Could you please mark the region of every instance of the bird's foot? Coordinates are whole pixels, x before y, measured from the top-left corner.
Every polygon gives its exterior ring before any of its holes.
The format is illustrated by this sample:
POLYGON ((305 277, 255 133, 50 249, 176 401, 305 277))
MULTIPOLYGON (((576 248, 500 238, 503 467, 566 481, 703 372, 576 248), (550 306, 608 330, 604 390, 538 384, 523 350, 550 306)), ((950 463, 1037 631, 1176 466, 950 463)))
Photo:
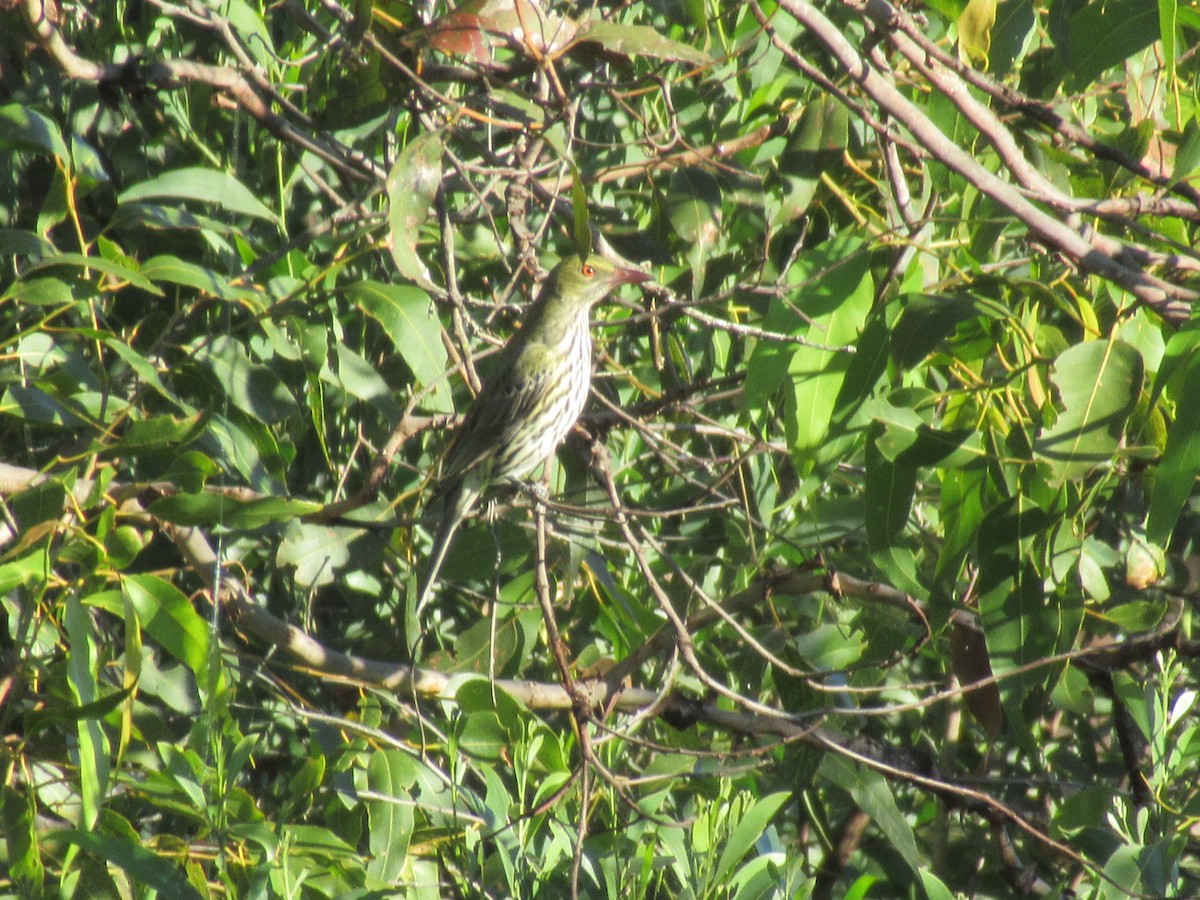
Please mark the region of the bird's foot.
POLYGON ((549 497, 549 490, 547 486, 543 481, 537 480, 526 480, 518 482, 518 487, 535 505, 539 503, 545 503, 549 497))

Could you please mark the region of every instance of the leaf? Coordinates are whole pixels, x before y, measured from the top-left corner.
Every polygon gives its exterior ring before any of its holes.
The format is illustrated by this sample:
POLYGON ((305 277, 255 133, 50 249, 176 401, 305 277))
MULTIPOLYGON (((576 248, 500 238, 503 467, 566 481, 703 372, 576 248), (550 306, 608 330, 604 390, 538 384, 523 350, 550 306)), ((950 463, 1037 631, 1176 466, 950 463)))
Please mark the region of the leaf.
POLYGON ((356 352, 341 342, 335 345, 335 353, 337 361, 337 379, 341 386, 352 396, 369 403, 389 419, 398 420, 402 413, 390 387, 373 365, 356 352))
MULTIPOLYGON (((90 717, 77 720, 75 729, 79 770, 80 825, 89 829, 95 827, 107 791, 110 771, 108 742, 98 718, 90 717)), ((70 688, 80 706, 88 706, 98 701, 99 693, 95 669, 97 658, 93 624, 78 593, 71 592, 66 599, 64 619, 70 650, 67 656, 67 671, 70 688)))
POLYGON ((919 874, 923 867, 912 828, 897 807, 894 796, 886 780, 878 773, 860 766, 856 766, 832 754, 827 754, 822 761, 819 771, 820 775, 849 793, 856 805, 872 819, 885 837, 914 871, 919 874))
POLYGON ((958 48, 960 61, 969 65, 974 62, 979 63, 985 70, 988 66, 992 32, 996 20, 998 0, 970 0, 958 19, 957 24, 959 41, 958 48))
POLYGON ((876 425, 871 431, 875 439, 869 438, 866 447, 866 475, 864 489, 865 519, 869 546, 874 554, 882 552, 891 547, 905 529, 913 500, 917 473, 915 467, 896 463, 881 452, 877 438, 882 436, 883 429, 876 425))
POLYGON ((87 420, 70 407, 57 398, 37 388, 11 385, 0 399, 0 415, 11 414, 32 422, 76 428, 87 424, 87 420))
POLYGON ((170 171, 134 185, 119 195, 118 201, 121 205, 154 198, 196 201, 215 205, 232 213, 245 215, 277 223, 279 217, 234 176, 224 171, 194 167, 188 167, 170 171))
POLYGON ((207 420, 207 415, 198 413, 183 419, 170 415, 154 416, 147 419, 131 420, 115 444, 108 444, 103 449, 103 453, 120 454, 134 454, 144 450, 182 447, 199 437, 207 420))
POLYGON ((915 366, 952 334, 961 323, 979 317, 998 318, 999 314, 988 304, 968 294, 936 294, 915 293, 902 296, 902 311, 891 332, 890 352, 897 365, 905 369, 915 366))
POLYGON ((7 228, 0 228, 0 256, 29 257, 41 257, 55 252, 53 245, 36 234, 29 231, 7 228))
POLYGON ((367 786, 375 796, 366 801, 369 823, 369 847, 372 857, 367 866, 368 872, 382 883, 394 883, 404 868, 414 825, 414 800, 411 789, 417 781, 418 769, 410 755, 400 750, 378 750, 371 755, 366 766, 367 786))
POLYGON ((1158 7, 1163 63, 1163 70, 1166 83, 1171 83, 1175 80, 1177 57, 1177 45, 1179 34, 1178 9, 1178 0, 1158 0, 1158 7))
POLYGON ((712 879, 715 884, 725 884, 735 865, 750 851, 782 807, 791 799, 792 794, 789 790, 772 793, 755 800, 753 804, 737 822, 725 844, 713 873, 712 879))
POLYGON ((226 496, 217 491, 192 494, 179 494, 161 498, 151 503, 150 512, 156 517, 179 525, 219 525, 232 529, 253 530, 272 523, 288 521, 316 513, 322 509, 322 505, 314 502, 294 499, 269 497, 245 501, 226 496))
POLYGON ((806 338, 815 346, 789 346, 774 342, 761 342, 753 350, 747 371, 746 402, 752 409, 768 395, 782 392, 784 407, 782 414, 786 436, 797 464, 807 469, 833 449, 828 439, 841 388, 853 355, 840 349, 852 345, 865 326, 873 298, 869 261, 856 237, 834 237, 796 262, 787 276, 790 283, 804 283, 788 297, 772 301, 763 325, 770 331, 806 338))
POLYGON ((197 360, 208 365, 235 407, 263 422, 274 423, 300 416, 300 407, 280 377, 270 368, 253 360, 240 343, 225 335, 218 335, 194 354, 197 360))
POLYGON ((683 240, 691 243, 689 254, 692 272, 692 299, 697 300, 702 293, 707 260, 720 235, 720 225, 722 214, 722 195, 720 185, 712 174, 702 169, 693 167, 676 169, 671 175, 666 201, 668 219, 676 232, 683 240))
POLYGON ((1188 178, 1200 167, 1200 125, 1195 118, 1191 118, 1185 123, 1182 139, 1175 155, 1175 162, 1170 181, 1174 184, 1188 178))
POLYGON ((11 104, 0 107, 0 144, 21 149, 45 150, 65 163, 70 160, 69 150, 56 123, 41 113, 31 108, 18 104, 11 104))
POLYGON ((388 231, 388 246, 400 274, 426 288, 436 289, 425 265, 416 252, 420 230, 429 218, 441 180, 441 160, 444 148, 440 131, 420 135, 406 145, 387 176, 386 187, 389 202, 388 231))
POLYGON ((1053 426, 1044 430, 1035 443, 1035 456, 1048 464, 1054 485, 1081 479, 1097 467, 1110 463, 1117 452, 1125 425, 1141 394, 1143 379, 1143 359, 1134 347, 1120 340, 1107 341, 1091 341, 1073 346, 1058 356, 1051 373, 1051 382, 1057 389, 1064 408, 1053 426))
POLYGON ((36 809, 33 792, 23 794, 6 783, 0 789, 0 830, 5 834, 6 860, 10 876, 16 887, 18 896, 37 897, 43 886, 44 866, 40 857, 38 833, 35 829, 36 809))
POLYGON ((1104 72, 1123 63, 1129 58, 1152 44, 1161 37, 1157 4, 1138 0, 1111 0, 1105 3, 1089 3, 1071 17, 1069 27, 1069 41, 1065 58, 1075 89, 1083 90, 1104 72))
POLYGON ((1197 476, 1200 472, 1200 357, 1193 356, 1188 363, 1178 397, 1175 419, 1168 432, 1166 447, 1154 477, 1146 526, 1147 541, 1166 547, 1184 506, 1195 489, 1197 476))
POLYGON ((281 567, 292 566, 296 569, 294 575, 297 585, 306 590, 332 583, 339 572, 350 559, 348 545, 355 533, 351 531, 318 524, 292 521, 289 526, 276 554, 276 563, 281 567))
POLYGON ((1008 722, 1028 753, 1039 752, 1026 724, 1025 703, 1032 693, 1043 688, 1063 668, 1048 666, 1012 674, 1035 662, 1072 646, 1084 614, 1080 592, 1062 595, 1046 592, 1047 576, 1038 569, 1035 558, 1029 552, 1036 539, 1051 527, 1051 519, 1044 510, 1027 498, 1019 495, 994 506, 983 518, 976 536, 980 622, 983 626, 992 670, 1002 678, 999 687, 1008 722))
POLYGON ((173 862, 143 847, 131 838, 124 838, 94 831, 72 830, 63 830, 52 833, 49 837, 71 843, 119 868, 127 874, 131 883, 155 889, 163 896, 188 900, 200 900, 201 895, 187 880, 180 868, 173 862))
POLYGON ((10 285, 0 298, 14 300, 18 305, 41 306, 67 306, 76 302, 70 286, 57 278, 40 278, 20 279, 10 285))
POLYGON ((422 388, 436 385, 426 396, 425 405, 434 410, 444 412, 452 410, 449 389, 444 380, 448 357, 441 339, 440 325, 432 314, 429 296, 413 286, 390 285, 372 281, 361 281, 349 287, 349 295, 353 302, 380 324, 422 388))
POLYGON ((586 259, 590 254, 592 249, 592 238, 586 194, 581 173, 573 161, 568 160, 572 175, 572 194, 573 234, 576 251, 581 261, 586 259))
POLYGON ((666 199, 667 213, 670 223, 676 232, 684 241, 709 245, 716 242, 721 218, 722 194, 720 185, 716 178, 706 170, 694 167, 684 167, 672 172, 666 199))
POLYGON ((207 672, 210 636, 208 623, 198 614, 187 597, 169 582, 150 574, 134 574, 121 577, 121 589, 124 596, 136 612, 143 631, 150 636, 173 657, 188 666, 196 676, 198 685, 204 685, 207 672))
POLYGON ((191 287, 208 294, 224 298, 230 296, 230 286, 227 280, 212 270, 170 255, 159 255, 151 258, 141 265, 140 270, 142 276, 153 282, 166 282, 191 287))
POLYGON ((713 61, 709 55, 694 47, 665 37, 651 27, 618 23, 597 18, 584 20, 580 25, 574 43, 594 42, 599 44, 608 52, 628 56, 644 56, 705 66, 711 65, 713 61))
POLYGON ((846 107, 831 97, 815 99, 807 104, 793 128, 786 146, 778 161, 778 171, 784 187, 777 220, 782 224, 790 223, 804 214, 812 201, 824 172, 839 165, 849 138, 849 113, 846 107))
POLYGON ((163 297, 163 291, 131 267, 115 261, 93 256, 87 256, 75 253, 60 253, 47 257, 27 267, 22 274, 24 278, 35 272, 62 266, 78 267, 102 273, 119 282, 125 281, 155 296, 163 297))

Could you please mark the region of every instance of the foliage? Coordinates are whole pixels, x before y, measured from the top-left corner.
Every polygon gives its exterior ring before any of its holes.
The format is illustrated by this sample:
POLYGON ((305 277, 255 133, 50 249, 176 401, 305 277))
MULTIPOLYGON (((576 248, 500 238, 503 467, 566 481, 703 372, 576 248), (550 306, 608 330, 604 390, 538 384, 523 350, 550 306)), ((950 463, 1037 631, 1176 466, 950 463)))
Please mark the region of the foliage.
POLYGON ((1191 636, 1200 512, 1200 330, 1192 315, 1200 154, 1193 10, 1174 3, 940 0, 919 13, 848 2, 725 3, 339 2, 62 4, 0 3, 0 482, 4 496, 0 693, 4 892, 29 896, 621 896, 1011 896, 1013 891, 1193 897, 1198 891, 1196 645, 1191 636), (542 270, 579 245, 591 241, 652 271, 658 284, 597 311, 598 368, 589 410, 553 465, 548 567, 575 691, 593 683, 614 705, 590 709, 562 689, 540 604, 531 500, 518 491, 460 533, 435 604, 418 622, 413 605, 432 530, 418 519, 450 427, 542 270))

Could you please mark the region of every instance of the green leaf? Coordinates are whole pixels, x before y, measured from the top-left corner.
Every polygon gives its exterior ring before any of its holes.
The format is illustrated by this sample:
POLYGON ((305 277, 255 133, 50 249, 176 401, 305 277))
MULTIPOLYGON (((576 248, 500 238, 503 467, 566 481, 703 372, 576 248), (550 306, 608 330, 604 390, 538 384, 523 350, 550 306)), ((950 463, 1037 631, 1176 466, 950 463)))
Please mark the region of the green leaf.
POLYGON ((592 236, 586 194, 581 173, 573 161, 568 160, 572 175, 572 192, 573 236, 576 251, 582 261, 590 255, 592 248, 592 236))
POLYGON ((776 342, 760 342, 752 353, 747 371, 746 402, 752 409, 768 395, 781 390, 784 402, 783 423, 796 463, 806 470, 825 458, 830 447, 829 432, 841 388, 853 356, 848 350, 862 331, 871 308, 873 293, 868 256, 861 252, 861 243, 856 237, 839 235, 796 262, 789 274, 789 282, 804 283, 785 298, 773 300, 763 323, 769 331, 806 338, 813 346, 792 346, 776 342))
POLYGON ((61 722, 78 722, 88 719, 102 719, 118 707, 132 694, 133 686, 114 691, 92 702, 71 707, 53 706, 30 711, 24 718, 25 733, 31 735, 37 730, 52 723, 61 722))
POLYGON ((350 395, 373 405, 389 420, 398 420, 402 413, 389 385, 372 365, 358 353, 339 342, 335 347, 338 382, 350 395))
POLYGON ((211 269, 168 255, 160 255, 151 258, 141 265, 140 270, 142 276, 153 282, 165 282, 194 288, 205 293, 224 298, 230 294, 230 286, 225 278, 219 275, 211 269))
POLYGON ((367 762, 367 786, 375 796, 366 803, 369 820, 369 847, 372 857, 367 867, 369 873, 383 883, 394 883, 404 868, 414 825, 415 799, 411 790, 418 778, 418 767, 409 754, 399 750, 376 750, 367 762))
POLYGON ((132 285, 158 297, 163 296, 163 291, 140 273, 129 266, 115 261, 95 256, 87 256, 75 253, 57 253, 27 267, 22 274, 26 278, 32 273, 61 266, 67 266, 81 268, 104 274, 117 281, 127 281, 132 285))
POLYGON ((1170 182, 1175 183, 1191 177, 1200 165, 1200 125, 1194 117, 1186 122, 1181 142, 1176 152, 1174 165, 1170 182))
POLYGON ((750 851, 782 807, 791 800, 792 794, 789 790, 768 794, 754 801, 754 803, 738 821, 725 844, 713 873, 712 879, 715 884, 723 884, 727 882, 736 864, 750 851))
POLYGON ((897 806, 890 787, 881 774, 860 766, 856 766, 834 754, 827 754, 822 761, 819 771, 820 775, 849 793, 856 805, 873 820, 884 836, 918 876, 923 866, 912 828, 897 806))
POLYGON ((702 168, 677 168, 671 175, 666 200, 668 218, 675 231, 684 241, 710 246, 716 242, 721 218, 722 194, 720 184, 712 174, 702 168))
MULTIPOLYGON (((88 717, 77 720, 75 732, 78 749, 80 813, 80 826, 90 829, 96 825, 107 791, 110 770, 108 742, 98 718, 88 717)), ((80 706, 88 706, 98 701, 99 689, 95 671, 97 658, 93 624, 78 593, 71 592, 66 600, 64 619, 70 650, 67 659, 67 670, 70 687, 80 706)))
POLYGON ((28 107, 17 104, 11 104, 0 107, 0 144, 19 149, 30 149, 46 151, 65 163, 70 160, 69 150, 56 123, 41 113, 28 107))
POLYGON ((1049 466, 1053 483, 1057 484, 1082 478, 1099 466, 1109 464, 1118 450, 1126 421, 1137 404, 1143 385, 1143 364, 1141 356, 1135 348, 1120 340, 1107 341, 1091 341, 1073 346, 1060 355, 1052 370, 1051 381, 1057 389, 1064 407, 1053 426, 1044 430, 1035 443, 1035 455, 1049 466))
POLYGON ((27 257, 39 257, 56 252, 53 245, 36 234, 29 231, 7 228, 0 228, 0 256, 27 257))
POLYGON ((32 792, 24 795, 6 783, 0 789, 0 830, 4 834, 7 853, 6 860, 10 876, 17 887, 19 896, 37 897, 43 885, 44 868, 39 852, 39 839, 35 830, 36 808, 32 792))
POLYGON ((965 321, 980 317, 997 318, 998 314, 990 305, 968 294, 923 294, 905 294, 901 299, 904 309, 892 329, 890 347, 891 354, 897 365, 906 369, 917 365, 955 331, 958 325, 965 321))
POLYGON ((591 18, 582 22, 576 34, 575 43, 592 42, 598 43, 608 52, 629 56, 642 56, 688 63, 698 66, 711 65, 713 61, 709 55, 694 47, 668 38, 647 26, 631 25, 591 18))
POLYGON ((208 365, 232 402, 237 408, 263 422, 273 423, 300 416, 300 407, 280 377, 270 368, 253 360, 242 345, 230 337, 219 335, 203 346, 195 354, 195 359, 208 365))
POLYGON ((169 171, 132 186, 119 195, 118 202, 123 205, 149 199, 171 199, 196 201, 215 205, 230 212, 275 222, 280 218, 234 176, 224 171, 194 167, 188 167, 169 171))
POLYGON ((1130 57, 1149 46, 1161 37, 1158 6, 1143 0, 1112 0, 1104 3, 1089 3, 1071 17, 1066 62, 1075 88, 1083 90, 1104 72, 1123 63, 1130 57))
MULTIPOLYGON (((894 551, 900 549, 900 539, 906 528, 915 492, 917 471, 914 467, 889 461, 880 451, 876 440, 868 440, 865 459, 866 475, 864 487, 864 514, 869 548, 877 563, 894 578, 903 574, 907 567, 902 563, 893 566, 886 558, 894 551)), ((903 583, 902 589, 909 590, 911 586, 903 583)))
POLYGON ((1163 69, 1166 83, 1173 83, 1175 78, 1177 57, 1177 43, 1179 35, 1178 10, 1178 0, 1158 0, 1158 13, 1163 61, 1163 69))
POLYGON ((70 286, 60 280, 48 277, 44 278, 21 279, 12 283, 0 296, 0 300, 13 300, 20 305, 43 306, 67 306, 76 302, 70 286))
POLYGON ((436 411, 445 412, 452 409, 449 388, 444 382, 447 354, 441 339, 440 325, 432 314, 429 296, 420 289, 405 285, 390 285, 368 280, 356 283, 349 288, 349 296, 356 305, 379 323, 422 388, 437 385, 426 396, 425 406, 436 411))
POLYGON ((50 837, 73 844, 124 871, 132 883, 155 889, 163 896, 188 900, 201 900, 201 895, 187 880, 183 872, 175 863, 143 847, 132 839, 119 837, 94 831, 74 830, 55 831, 50 837))
POLYGON ((780 224, 790 223, 804 214, 813 199, 824 172, 839 164, 849 140, 849 113, 845 106, 831 97, 821 97, 807 104, 793 128, 785 149, 778 159, 779 175, 784 186, 778 217, 780 224))
POLYGON ((173 657, 188 666, 196 676, 198 685, 205 686, 209 654, 209 624, 196 612, 188 598, 169 582, 150 574, 134 574, 121 577, 121 587, 123 595, 136 612, 143 631, 148 634, 173 657))
POLYGON ((198 413, 193 416, 181 419, 170 415, 155 416, 147 419, 137 419, 130 422, 115 444, 106 445, 103 449, 104 453, 127 453, 131 454, 150 449, 176 448, 184 446, 199 437, 207 420, 207 415, 198 413))
POLYGON ((349 543, 356 535, 354 531, 322 525, 291 521, 276 555, 277 565, 295 567, 294 575, 297 585, 305 590, 332 583, 341 569, 350 561, 349 543))
POLYGON ((1038 751, 1026 723, 1026 700, 1060 672, 1062 667, 1043 667, 1012 674, 1039 660, 1072 647, 1083 617, 1082 598, 1078 592, 1059 594, 1046 592, 1047 576, 1038 569, 1031 549, 1036 539, 1050 528, 1051 517, 1027 498, 1019 496, 998 504, 983 517, 977 536, 979 611, 993 672, 998 676, 1008 675, 999 684, 1001 699, 1011 728, 1026 750, 1036 755, 1038 751))
POLYGON ((150 511, 153 515, 166 521, 182 525, 220 525, 230 529, 251 530, 276 522, 282 522, 313 514, 322 509, 322 504, 302 500, 270 497, 251 500, 241 500, 216 492, 193 494, 179 494, 161 498, 151 504, 150 511))
POLYGON ((404 148, 387 177, 386 188, 389 202, 388 243, 392 256, 401 275, 427 288, 434 288, 427 268, 416 252, 421 227, 427 222, 441 182, 441 161, 444 148, 440 131, 419 135, 404 148))
POLYGON ((1178 397, 1175 420, 1170 427, 1163 456, 1154 476, 1146 527, 1146 537, 1152 543, 1166 546, 1188 499, 1195 490, 1197 476, 1200 472, 1200 357, 1193 356, 1188 363, 1178 397))

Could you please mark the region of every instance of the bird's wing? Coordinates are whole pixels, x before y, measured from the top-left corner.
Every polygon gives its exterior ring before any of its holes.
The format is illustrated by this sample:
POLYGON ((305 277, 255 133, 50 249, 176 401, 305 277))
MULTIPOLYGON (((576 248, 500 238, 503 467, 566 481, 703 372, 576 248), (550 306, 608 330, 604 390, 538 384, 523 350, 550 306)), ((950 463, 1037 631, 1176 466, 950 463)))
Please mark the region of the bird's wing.
POLYGON ((497 448, 507 446, 516 439, 520 430, 540 404, 550 384, 549 374, 550 366, 542 359, 537 347, 526 347, 519 365, 513 364, 497 374, 496 378, 487 384, 475 400, 455 435, 444 461, 441 480, 443 484, 453 483, 474 474, 482 485, 488 481, 490 473, 481 469, 493 462, 497 448))

